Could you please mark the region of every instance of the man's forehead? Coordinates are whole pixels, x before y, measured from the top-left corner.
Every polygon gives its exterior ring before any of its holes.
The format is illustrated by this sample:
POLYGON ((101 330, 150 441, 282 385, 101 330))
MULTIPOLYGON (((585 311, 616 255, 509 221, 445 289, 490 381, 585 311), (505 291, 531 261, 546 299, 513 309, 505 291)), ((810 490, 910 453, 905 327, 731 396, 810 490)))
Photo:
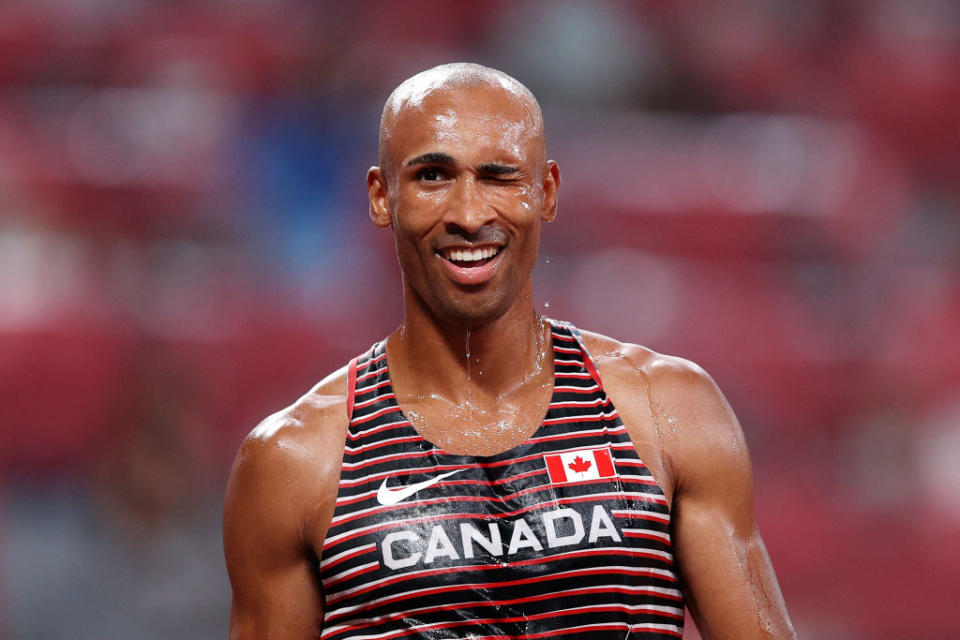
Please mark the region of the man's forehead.
MULTIPOLYGON (((523 148, 534 144, 538 155, 545 154, 542 115, 535 97, 522 83, 498 70, 469 63, 455 63, 432 68, 407 79, 394 90, 385 104, 381 122, 380 139, 380 164, 391 158, 398 161, 412 151, 411 146, 448 144, 453 147, 476 149, 481 146, 505 147, 510 145, 517 156, 525 155, 523 148)), ((440 149, 421 149, 421 151, 436 151, 440 149)))
POLYGON ((403 103, 390 120, 385 121, 384 140, 395 160, 401 162, 407 155, 418 155, 425 151, 474 151, 511 157, 519 159, 530 154, 530 143, 542 145, 542 133, 538 118, 521 99, 499 87, 480 86, 465 88, 446 88, 435 90, 408 103, 403 103))
POLYGON ((389 133, 403 127, 430 127, 440 129, 451 129, 460 126, 489 126, 491 130, 503 128, 512 130, 519 125, 531 133, 537 133, 539 129, 536 115, 522 99, 513 94, 494 87, 478 86, 469 88, 449 87, 434 90, 426 95, 418 95, 415 99, 400 101, 385 124, 389 133))
POLYGON ((537 135, 536 123, 527 109, 517 101, 506 99, 502 96, 487 94, 483 95, 475 91, 470 93, 454 92, 433 95, 415 107, 405 108, 398 112, 392 123, 391 129, 397 133, 423 129, 432 132, 452 132, 477 128, 486 129, 490 135, 514 134, 537 135))

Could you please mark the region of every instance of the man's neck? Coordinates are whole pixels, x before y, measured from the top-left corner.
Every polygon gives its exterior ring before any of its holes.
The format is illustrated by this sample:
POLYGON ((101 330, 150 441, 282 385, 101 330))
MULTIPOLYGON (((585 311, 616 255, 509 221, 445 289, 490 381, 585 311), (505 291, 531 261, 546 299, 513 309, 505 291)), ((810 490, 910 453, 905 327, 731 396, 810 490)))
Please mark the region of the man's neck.
POLYGON ((459 402, 478 392, 492 400, 519 388, 532 379, 542 377, 544 367, 553 367, 549 357, 551 342, 548 323, 535 314, 531 300, 527 299, 525 304, 516 304, 501 316, 486 324, 469 328, 452 323, 444 323, 427 313, 407 313, 404 325, 391 335, 388 342, 388 351, 392 376, 403 375, 406 389, 416 389, 423 394, 438 394, 451 402, 459 402))

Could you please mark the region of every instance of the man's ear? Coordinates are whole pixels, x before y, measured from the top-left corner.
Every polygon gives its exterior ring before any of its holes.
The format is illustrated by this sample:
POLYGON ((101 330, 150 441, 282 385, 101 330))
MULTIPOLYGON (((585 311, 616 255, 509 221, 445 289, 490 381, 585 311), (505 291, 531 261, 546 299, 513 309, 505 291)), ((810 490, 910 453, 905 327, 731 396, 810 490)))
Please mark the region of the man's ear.
POLYGON ((367 178, 367 182, 369 201, 369 214, 372 221, 379 227, 389 227, 392 223, 392 217, 389 208, 386 180, 379 166, 373 166, 368 171, 367 178))
POLYGON ((547 163, 543 181, 543 201, 541 213, 541 219, 545 222, 550 222, 557 216, 557 194, 561 181, 560 171, 558 165, 555 161, 549 160, 547 163))

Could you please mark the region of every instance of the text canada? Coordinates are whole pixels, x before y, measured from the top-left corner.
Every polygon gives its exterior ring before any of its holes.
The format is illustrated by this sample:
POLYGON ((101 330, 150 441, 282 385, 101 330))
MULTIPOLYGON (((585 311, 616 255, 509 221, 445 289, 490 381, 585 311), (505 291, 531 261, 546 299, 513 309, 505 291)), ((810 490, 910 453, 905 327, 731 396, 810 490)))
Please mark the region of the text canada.
POLYGON ((527 519, 522 518, 502 523, 495 521, 474 521, 444 526, 436 523, 426 535, 410 530, 393 531, 385 536, 381 543, 383 565, 395 570, 422 564, 427 566, 440 558, 454 560, 474 558, 478 547, 492 556, 510 556, 527 549, 535 551, 578 545, 585 539, 591 545, 603 537, 620 543, 621 537, 609 513, 600 505, 595 505, 587 523, 578 511, 571 508, 562 508, 542 513, 536 530, 543 532, 539 537, 527 519))

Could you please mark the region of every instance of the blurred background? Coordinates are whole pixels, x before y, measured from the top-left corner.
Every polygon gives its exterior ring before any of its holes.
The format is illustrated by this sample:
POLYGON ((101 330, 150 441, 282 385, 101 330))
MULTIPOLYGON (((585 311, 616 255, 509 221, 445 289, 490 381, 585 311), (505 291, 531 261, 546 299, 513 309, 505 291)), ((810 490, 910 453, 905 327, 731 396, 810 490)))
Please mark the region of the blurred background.
POLYGON ((471 3, 259 0, 8 0, 0 5, 0 638, 225 638, 230 597, 220 543, 220 507, 229 465, 244 433, 400 323, 399 277, 390 236, 366 219, 365 170, 376 161, 378 111, 393 85, 415 72, 441 62, 468 60, 498 66, 527 84, 540 98, 547 118, 550 153, 563 170, 559 218, 545 230, 535 288, 542 313, 698 361, 711 372, 740 416, 755 460, 757 514, 796 626, 806 640, 960 638, 955 609, 960 590, 960 4, 949 0, 814 0, 471 3))

